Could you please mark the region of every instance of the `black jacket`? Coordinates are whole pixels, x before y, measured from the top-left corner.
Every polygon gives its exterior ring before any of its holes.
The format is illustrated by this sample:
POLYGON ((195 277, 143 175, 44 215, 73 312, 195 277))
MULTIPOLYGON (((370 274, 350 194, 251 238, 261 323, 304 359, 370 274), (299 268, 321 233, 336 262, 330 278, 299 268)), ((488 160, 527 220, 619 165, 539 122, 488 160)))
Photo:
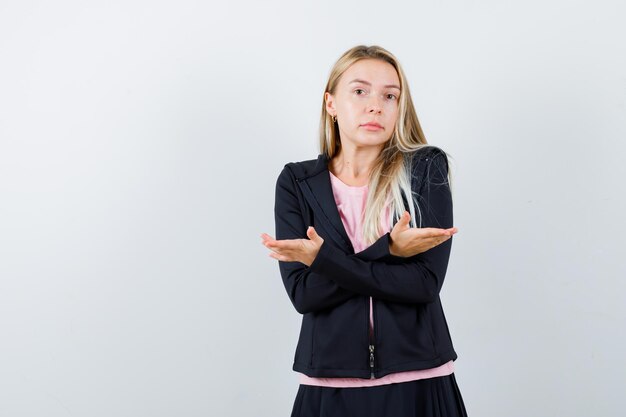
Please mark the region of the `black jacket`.
MULTIPOLYGON (((389 254, 389 233, 385 234, 370 246, 356 254, 343 225, 334 199, 328 168, 328 158, 321 153, 317 159, 286 164, 277 179, 275 201, 276 240, 306 238, 306 228, 312 225, 324 241, 313 263, 309 267, 299 262, 279 262, 279 268, 286 291, 295 308, 303 317, 292 369, 312 377, 339 377, 378 378, 394 372, 432 368, 457 359, 439 296, 446 272, 453 238, 425 252, 406 258, 389 254), (369 341, 369 296, 373 296, 374 339, 369 341)), ((449 228, 453 226, 452 199, 448 181, 448 163, 445 153, 435 146, 411 153, 412 190, 418 194, 417 198, 422 215, 422 227, 449 228)), ((403 193, 405 208, 408 201, 403 193)))

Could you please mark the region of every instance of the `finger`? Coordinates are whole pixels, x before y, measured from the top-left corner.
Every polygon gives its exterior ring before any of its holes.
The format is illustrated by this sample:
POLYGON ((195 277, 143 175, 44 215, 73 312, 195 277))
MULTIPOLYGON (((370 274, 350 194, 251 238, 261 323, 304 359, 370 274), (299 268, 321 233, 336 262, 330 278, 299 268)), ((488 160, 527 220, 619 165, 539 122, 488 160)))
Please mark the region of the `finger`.
POLYGON ((404 211, 403 213, 396 224, 394 225, 393 229, 399 228, 402 231, 409 228, 410 217, 410 213, 408 211, 404 211))
POLYGON ((272 243, 277 242, 272 236, 265 234, 264 234, 260 237, 262 237, 262 243, 264 244, 268 243, 272 243))
POLYGON ((281 240, 268 240, 263 244, 270 249, 275 250, 292 250, 298 248, 300 244, 300 239, 285 239, 281 240))
POLYGON ((433 247, 438 245, 442 243, 451 238, 451 236, 448 235, 442 236, 425 237, 420 240, 423 242, 425 241, 428 246, 433 247))
POLYGON ((318 243, 323 240, 317 233, 314 227, 310 226, 307 230, 307 235, 309 238, 309 239, 318 243))
POLYGON ((259 236, 262 236, 260 237, 267 240, 268 239, 272 239, 274 238, 270 235, 266 233, 263 233, 259 236))
POLYGON ((422 245, 419 246, 419 253, 425 252, 431 249, 436 247, 442 243, 444 243, 440 241, 430 241, 425 243, 423 242, 422 241, 422 245))
POLYGON ((425 227, 427 228, 420 228, 416 230, 420 230, 423 234, 422 236, 425 238, 436 237, 445 236, 449 236, 449 231, 446 229, 435 228, 429 227, 425 227))
POLYGON ((265 241, 264 246, 274 252, 278 253, 282 253, 282 251, 286 249, 284 244, 278 241, 274 242, 266 242, 265 241))
POLYGON ((452 236, 458 232, 458 229, 454 227, 451 228, 447 229, 446 229, 442 232, 446 235, 451 237, 452 236))
POLYGON ((275 259, 280 261, 289 262, 290 260, 290 258, 284 255, 281 255, 274 252, 270 252, 269 255, 271 257, 275 259))

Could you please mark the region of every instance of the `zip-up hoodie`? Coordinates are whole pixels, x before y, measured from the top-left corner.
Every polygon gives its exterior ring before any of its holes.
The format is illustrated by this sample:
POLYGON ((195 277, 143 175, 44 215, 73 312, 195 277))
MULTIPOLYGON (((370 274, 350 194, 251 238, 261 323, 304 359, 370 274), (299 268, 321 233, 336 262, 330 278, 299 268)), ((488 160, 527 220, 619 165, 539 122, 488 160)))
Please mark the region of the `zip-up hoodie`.
MULTIPOLYGON (((390 231, 367 248, 356 254, 344 228, 334 201, 328 170, 328 157, 321 153, 317 159, 286 164, 277 179, 275 207, 276 239, 304 239, 308 226, 313 226, 324 241, 313 263, 309 267, 299 262, 279 262, 279 268, 286 291, 294 307, 303 317, 292 369, 312 377, 333 377, 378 378, 394 372, 433 368, 457 358, 452 343, 439 295, 445 277, 451 248, 452 238, 427 251, 407 258, 394 256, 389 253, 390 231), (369 300, 372 296, 375 337, 369 341, 369 300)), ((407 155, 411 164, 411 186, 422 217, 421 227, 449 228, 453 226, 452 200, 448 179, 448 165, 445 153, 437 147, 428 147, 407 155)), ((404 196, 405 208, 410 200, 404 196)))

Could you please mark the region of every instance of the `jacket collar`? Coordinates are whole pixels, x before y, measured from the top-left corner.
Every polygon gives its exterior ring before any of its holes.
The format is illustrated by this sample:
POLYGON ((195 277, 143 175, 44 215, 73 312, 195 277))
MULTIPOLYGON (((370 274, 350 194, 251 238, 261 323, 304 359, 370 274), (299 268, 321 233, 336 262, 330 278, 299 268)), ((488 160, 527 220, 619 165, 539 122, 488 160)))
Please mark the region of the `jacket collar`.
POLYGON ((328 165, 329 159, 327 155, 323 153, 318 155, 318 157, 311 171, 306 173, 301 172, 300 175, 296 174, 296 180, 305 198, 319 219, 325 223, 324 228, 328 233, 330 238, 338 245, 350 254, 354 254, 354 248, 346 231, 342 221, 334 198, 328 165))

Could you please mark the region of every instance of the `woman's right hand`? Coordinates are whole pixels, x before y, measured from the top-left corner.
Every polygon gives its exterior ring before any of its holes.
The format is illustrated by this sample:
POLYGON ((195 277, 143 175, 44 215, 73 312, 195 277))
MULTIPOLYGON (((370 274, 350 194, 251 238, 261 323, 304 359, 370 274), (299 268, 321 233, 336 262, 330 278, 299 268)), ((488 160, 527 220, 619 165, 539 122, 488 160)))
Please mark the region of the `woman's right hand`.
POLYGON ((391 255, 402 257, 409 257, 426 251, 442 243, 450 238, 454 234, 459 230, 455 227, 445 229, 428 227, 426 228, 414 228, 409 226, 410 215, 408 211, 405 211, 400 219, 394 226, 390 234, 390 243, 389 250, 391 255))

